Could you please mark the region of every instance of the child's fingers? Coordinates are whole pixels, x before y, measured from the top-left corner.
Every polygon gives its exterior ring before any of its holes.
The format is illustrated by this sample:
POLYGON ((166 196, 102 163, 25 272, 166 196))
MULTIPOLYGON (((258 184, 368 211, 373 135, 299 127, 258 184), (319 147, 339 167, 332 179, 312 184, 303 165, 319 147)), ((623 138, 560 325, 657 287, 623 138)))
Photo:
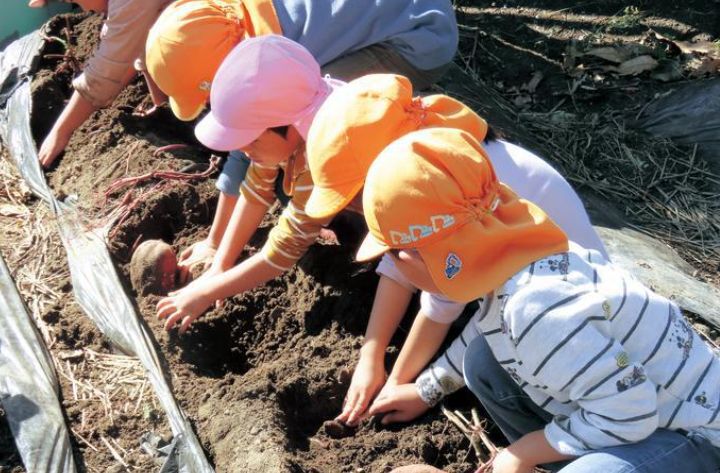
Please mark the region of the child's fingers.
POLYGON ((400 410, 395 410, 384 415, 381 421, 382 425, 386 425, 399 422, 406 422, 411 420, 415 417, 412 412, 400 410))
POLYGON ((189 278, 190 274, 190 269, 189 265, 182 264, 178 264, 178 267, 179 281, 181 285, 185 285, 187 282, 189 278))
POLYGON ((189 328, 196 318, 197 317, 187 316, 183 318, 179 331, 180 334, 184 334, 189 328))
POLYGON ((191 256, 193 252, 193 246, 190 246, 182 251, 180 254, 178 262, 183 262, 191 256))
POLYGON ((168 331, 172 330, 175 325, 182 320, 183 316, 183 312, 179 311, 181 310, 177 310, 171 314, 167 319, 165 323, 164 330, 168 331))
POLYGON ((384 413, 395 410, 397 407, 397 402, 395 399, 388 397, 383 397, 381 398, 377 398, 374 403, 370 406, 369 413, 371 415, 383 414, 384 413))
POLYGON ((351 387, 343 404, 343 409, 341 413, 335 420, 347 423, 348 419, 350 415, 353 411, 357 398, 357 394, 355 390, 351 387))
POLYGON ((156 306, 157 314, 158 319, 162 319, 172 313, 175 309, 172 298, 168 297, 160 300, 156 306))
POLYGON ((368 402, 367 396, 365 392, 361 392, 356 401, 347 422, 350 425, 355 425, 360 420, 360 416, 365 412, 367 408, 368 402))

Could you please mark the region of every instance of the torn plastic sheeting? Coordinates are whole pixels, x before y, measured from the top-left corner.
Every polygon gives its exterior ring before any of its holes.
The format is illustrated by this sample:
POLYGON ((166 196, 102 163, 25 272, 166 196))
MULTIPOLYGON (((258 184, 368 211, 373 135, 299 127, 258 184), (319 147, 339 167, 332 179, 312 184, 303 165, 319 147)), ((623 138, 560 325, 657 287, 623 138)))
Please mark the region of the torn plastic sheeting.
POLYGON ((72 473, 76 471, 67 430, 57 397, 57 380, 49 354, 34 326, 23 302, 14 284, 4 260, 0 257, 0 334, 0 398, 25 468, 30 472, 47 472, 72 473))
POLYGON ((30 130, 30 112, 31 108, 30 85, 27 67, 39 50, 43 40, 35 33, 18 40, 21 45, 13 44, 10 59, 4 56, 0 60, 0 77, 6 85, 13 77, 23 83, 11 85, 14 91, 0 112, 0 134, 24 179, 36 194, 47 201, 56 217, 62 241, 67 253, 74 294, 80 306, 106 336, 124 352, 138 357, 146 370, 160 402, 167 415, 172 431, 175 436, 177 467, 170 470, 164 467, 162 471, 175 471, 191 473, 213 472, 187 419, 177 404, 164 376, 149 334, 125 293, 113 266, 103 237, 85 228, 76 209, 55 199, 43 176, 30 130), (21 62, 13 63, 12 58, 21 62))

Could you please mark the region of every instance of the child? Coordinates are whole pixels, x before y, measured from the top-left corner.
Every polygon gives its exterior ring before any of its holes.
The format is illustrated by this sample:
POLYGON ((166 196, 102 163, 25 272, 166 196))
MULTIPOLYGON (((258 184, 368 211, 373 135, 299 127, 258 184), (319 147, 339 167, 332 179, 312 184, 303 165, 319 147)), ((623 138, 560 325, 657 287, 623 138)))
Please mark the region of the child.
POLYGON ((322 226, 328 223, 330 219, 311 219, 302 211, 312 186, 310 174, 305 165, 304 145, 308 129, 317 110, 334 88, 340 86, 341 82, 321 76, 320 67, 309 52, 299 44, 281 36, 269 35, 245 40, 233 50, 220 68, 213 83, 211 98, 212 110, 196 127, 196 135, 203 144, 218 150, 241 149, 251 157, 253 162, 241 187, 241 194, 230 219, 218 251, 208 272, 185 288, 160 301, 158 305, 158 317, 167 319, 167 330, 179 323, 181 333, 215 301, 249 290, 281 274, 292 266, 316 239, 322 226), (243 248, 258 226, 275 199, 275 180, 281 168, 284 172, 284 189, 292 198, 269 237, 262 251, 233 267, 243 248))
MULTIPOLYGON (((75 130, 83 124, 95 110, 110 104, 135 74, 135 60, 144 56, 144 49, 147 32, 164 7, 172 0, 74 0, 84 10, 106 13, 107 17, 101 33, 101 41, 98 48, 86 64, 82 72, 73 82, 74 91, 70 100, 41 145, 38 156, 43 167, 48 168, 65 148, 75 130)), ((165 99, 146 74, 146 76, 153 101, 157 106, 165 99)), ((42 7, 47 2, 34 0, 28 4, 32 7, 42 7)), ((143 69, 141 60, 137 65, 143 69)))
MULTIPOLYGON (((322 2, 302 0, 178 0, 161 15, 148 38, 147 55, 148 70, 163 91, 170 95, 170 107, 180 120, 192 120, 204 109, 211 83, 219 66, 230 51, 245 38, 271 34, 283 35, 304 45, 322 66, 322 72, 340 80, 349 80, 374 72, 395 72, 405 75, 419 88, 428 87, 437 80, 448 67, 457 48, 458 36, 454 13, 450 0, 381 0, 373 2, 361 2, 346 0, 329 0, 322 2)), ((241 152, 232 151, 226 161, 216 185, 220 194, 213 225, 207 238, 194 244, 180 254, 181 269, 214 256, 239 196, 239 189, 250 163, 241 152)), ((276 189, 278 197, 286 204, 289 199, 278 182, 276 189)))
MULTIPOLYGON (((592 227, 581 201, 561 175, 540 158, 518 146, 494 138, 485 121, 460 102, 443 95, 412 98, 412 88, 406 79, 392 75, 371 75, 353 81, 330 96, 316 116, 308 138, 308 162, 315 184, 305 210, 313 218, 326 218, 336 214, 360 194, 370 164, 386 145, 410 131, 431 127, 451 127, 466 130, 479 141, 486 140, 486 149, 501 178, 517 188, 524 198, 538 203, 567 234, 585 246, 606 253, 602 243, 592 227)), ((381 276, 364 343, 343 410, 337 420, 355 425, 385 380, 384 361, 385 349, 407 307, 414 288, 402 276, 386 256, 376 270, 381 276)), ((427 317, 449 321, 460 315, 465 305, 445 300, 436 295, 422 294, 421 309, 427 317)))
POLYGON ((685 321, 675 303, 657 295, 607 261, 600 253, 568 241, 562 231, 535 205, 518 197, 508 186, 499 181, 481 144, 466 132, 448 129, 430 129, 411 133, 387 147, 370 167, 363 197, 365 215, 370 232, 356 256, 362 261, 389 252, 404 275, 419 287, 461 302, 482 298, 480 306, 467 328, 450 349, 412 384, 405 384, 439 347, 448 326, 418 316, 408 336, 390 380, 369 411, 372 415, 385 414, 384 423, 412 419, 465 381, 512 443, 491 462, 494 473, 532 472, 536 465, 563 461, 562 472, 716 472, 720 465, 720 361, 685 321))

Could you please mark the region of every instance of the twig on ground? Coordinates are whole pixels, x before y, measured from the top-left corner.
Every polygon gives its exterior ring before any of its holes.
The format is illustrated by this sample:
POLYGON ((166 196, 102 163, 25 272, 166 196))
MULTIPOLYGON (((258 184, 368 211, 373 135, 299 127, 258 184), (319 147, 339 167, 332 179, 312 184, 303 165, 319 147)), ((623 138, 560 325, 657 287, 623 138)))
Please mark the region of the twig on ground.
POLYGON ((460 411, 451 411, 441 404, 441 409, 444 415, 467 437, 474 449, 480 465, 475 473, 481 473, 489 470, 495 457, 500 451, 490 439, 485 428, 488 422, 480 419, 479 415, 475 409, 472 410, 472 421, 468 420, 460 411))

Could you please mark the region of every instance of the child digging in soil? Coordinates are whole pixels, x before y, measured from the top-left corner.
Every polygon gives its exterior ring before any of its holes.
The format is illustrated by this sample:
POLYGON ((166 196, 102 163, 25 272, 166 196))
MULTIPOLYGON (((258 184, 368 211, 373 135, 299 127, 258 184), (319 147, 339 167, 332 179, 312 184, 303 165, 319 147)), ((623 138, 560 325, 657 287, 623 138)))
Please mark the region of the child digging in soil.
MULTIPOLYGON (((147 54, 148 71, 170 98, 170 105, 176 116, 183 120, 192 120, 202 111, 210 94, 210 85, 219 66, 232 49, 244 39, 271 34, 282 35, 305 46, 322 67, 322 72, 340 80, 350 80, 372 72, 393 72, 405 75, 419 88, 428 87, 437 80, 448 67, 457 48, 458 36, 454 13, 450 0, 380 0, 372 2, 361 2, 346 0, 329 0, 321 2, 306 0, 179 0, 169 7, 161 16, 148 37, 147 54)), ((194 244, 180 254, 181 270, 197 262, 212 258, 219 245, 239 196, 239 190, 250 163, 242 152, 232 151, 226 161, 216 185, 220 193, 215 218, 207 238, 194 244)), ((278 197, 284 204, 289 201, 278 178, 275 189, 278 197)))
POLYGON ((602 254, 571 242, 539 207, 519 197, 498 178, 481 144, 466 132, 448 129, 430 129, 411 133, 388 146, 369 168, 363 201, 369 233, 356 255, 361 262, 389 252, 401 272, 416 286, 460 302, 479 300, 480 306, 468 328, 438 361, 408 385, 439 347, 449 327, 420 316, 415 321, 398 358, 400 384, 386 384, 369 411, 374 415, 384 414, 384 423, 414 419, 446 394, 466 382, 511 444, 480 470, 498 473, 531 473, 538 464, 563 473, 605 472, 717 472, 720 465, 720 360, 692 329, 673 302, 656 294, 612 264, 602 254))
MULTIPOLYGON (((242 193, 222 242, 207 276, 161 301, 158 307, 158 316, 167 319, 168 330, 180 322, 182 332, 216 299, 221 299, 253 288, 277 276, 294 264, 314 242, 321 228, 333 218, 336 212, 327 212, 320 218, 310 218, 304 211, 306 201, 313 188, 311 176, 304 164, 304 137, 315 113, 329 91, 328 85, 336 82, 321 79, 316 64, 311 70, 312 59, 307 51, 296 43, 278 36, 267 36, 248 40, 237 47, 222 65, 213 84, 212 100, 213 110, 198 126, 196 132, 200 141, 212 148, 223 150, 247 145, 247 151, 254 160, 248 178, 241 186, 242 193), (274 181, 279 165, 286 170, 287 187, 295 186, 293 198, 261 252, 230 270, 275 197, 274 181), (258 110, 254 116, 243 112, 249 109, 258 110), (293 124, 279 133, 277 127, 293 124), (256 68, 248 68, 246 64, 254 64, 256 68)), ((357 81, 362 91, 370 83, 375 88, 367 94, 380 97, 374 111, 359 107, 377 120, 366 124, 372 128, 367 135, 381 143, 388 143, 398 135, 423 126, 457 126, 470 130, 482 139, 487 129, 486 123, 464 105, 446 96, 432 96, 425 102, 418 98, 413 107, 412 88, 406 78, 393 75, 374 75, 357 81)), ((563 196, 563 206, 577 222, 574 228, 591 228, 579 200, 567 183, 552 168, 541 162, 521 172, 539 176, 527 185, 542 192, 549 182, 557 185, 555 192, 563 196)), ((368 150, 373 156, 383 147, 367 143, 368 150)), ((411 292, 407 289, 401 292, 406 307, 411 292)), ((380 388, 383 378, 381 374, 376 391, 380 388)), ((393 311, 402 315, 404 308, 393 311)))
MULTIPOLYGON (((569 184, 548 164, 527 150, 496 138, 484 120, 463 104, 447 96, 439 95, 413 98, 411 85, 405 78, 393 75, 371 75, 356 80, 336 91, 328 98, 316 116, 308 138, 308 162, 315 184, 305 209, 310 217, 321 219, 340 213, 353 199, 359 199, 370 164, 385 146, 409 132, 428 127, 445 127, 465 130, 478 140, 485 142, 485 148, 501 179, 517 188, 522 197, 535 202, 549 214, 567 234, 586 247, 605 253, 603 245, 591 225, 582 203, 569 184)), ((390 258, 385 256, 377 269, 380 279, 363 346, 342 411, 337 419, 353 426, 365 415, 368 406, 385 381, 384 356, 390 340, 406 310, 415 289, 396 268, 390 258)), ((421 311, 425 317, 449 323, 460 315, 465 305, 446 300, 440 296, 424 293, 421 297, 421 311)))
MULTIPOLYGON (((145 69, 142 62, 135 59, 144 58, 144 49, 147 33, 162 9, 169 4, 172 0, 74 0, 83 10, 106 13, 107 17, 101 33, 101 41, 98 48, 86 64, 82 72, 73 82, 74 91, 68 103, 40 147, 38 157, 43 167, 48 168, 66 147, 72 135, 97 109, 108 106, 128 83, 136 73, 135 68, 145 69)), ((161 104, 166 99, 145 73, 145 76, 155 106, 161 104)), ((30 0, 29 7, 43 7, 47 0, 30 0)))
POLYGON ((234 49, 221 66, 213 82, 211 98, 212 110, 195 128, 199 140, 208 147, 219 150, 240 149, 247 153, 253 160, 218 250, 208 271, 201 277, 158 303, 158 317, 167 319, 166 330, 179 324, 181 333, 215 301, 249 290, 272 279, 291 267, 315 241, 321 228, 330 221, 307 218, 303 210, 312 185, 310 174, 305 165, 305 139, 315 113, 331 91, 343 83, 321 75, 319 66, 307 50, 297 43, 278 35, 269 35, 244 41, 234 49), (292 197, 261 251, 233 268, 245 245, 256 230, 275 199, 275 181, 280 170, 284 171, 284 191, 292 197))

